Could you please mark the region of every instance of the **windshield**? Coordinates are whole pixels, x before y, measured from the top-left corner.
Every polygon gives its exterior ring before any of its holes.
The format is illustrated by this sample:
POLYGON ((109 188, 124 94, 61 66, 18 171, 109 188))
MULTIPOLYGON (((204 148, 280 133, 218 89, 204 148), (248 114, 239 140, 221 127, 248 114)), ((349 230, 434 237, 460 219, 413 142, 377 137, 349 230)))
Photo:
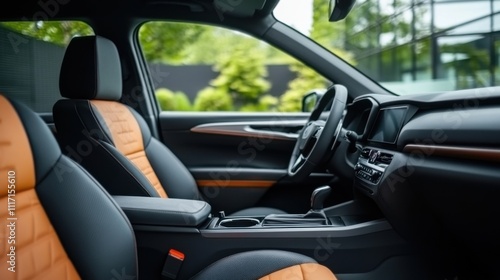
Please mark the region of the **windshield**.
POLYGON ((277 19, 294 28, 317 42, 348 62, 392 92, 399 95, 463 89, 499 85, 500 79, 498 64, 500 58, 500 1, 494 0, 453 1, 449 0, 357 0, 353 9, 346 19, 333 23, 328 21, 328 0, 281 0, 273 13, 277 19))

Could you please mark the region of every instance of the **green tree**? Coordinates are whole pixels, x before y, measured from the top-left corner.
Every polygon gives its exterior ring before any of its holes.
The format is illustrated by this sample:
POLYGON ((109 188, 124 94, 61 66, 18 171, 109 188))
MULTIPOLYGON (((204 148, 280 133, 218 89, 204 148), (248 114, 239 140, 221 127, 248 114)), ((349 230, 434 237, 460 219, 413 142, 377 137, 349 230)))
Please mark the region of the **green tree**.
POLYGON ((155 91, 156 98, 160 106, 163 111, 188 111, 192 110, 191 104, 186 94, 182 92, 174 92, 168 89, 164 88, 160 88, 155 91))
POLYGON ((18 33, 61 46, 67 46, 72 38, 76 36, 82 36, 93 35, 94 33, 91 27, 86 23, 78 21, 39 21, 35 22, 3 22, 2 25, 18 33))
POLYGON ((194 103, 194 111, 230 111, 234 109, 232 99, 228 92, 223 90, 211 87, 207 87, 198 93, 194 103))
POLYGON ((150 62, 167 62, 171 64, 178 64, 182 62, 186 54, 184 50, 187 46, 198 41, 203 32, 209 29, 208 27, 204 28, 202 25, 167 22, 149 22, 142 25, 139 31, 139 38, 142 50, 147 61, 150 62))
POLYGON ((450 45, 452 44, 446 44, 441 47, 441 53, 457 54, 461 54, 464 58, 451 61, 447 66, 454 69, 457 89, 463 89, 475 87, 484 87, 490 85, 490 59, 488 50, 484 49, 478 48, 469 42, 465 43, 450 45))
POLYGON ((265 95, 261 97, 260 96, 258 103, 250 103, 245 105, 240 108, 240 111, 249 112, 268 112, 277 111, 277 107, 279 103, 279 102, 278 98, 268 94, 265 95))
MULTIPOLYGON (((356 63, 353 57, 352 53, 343 50, 345 31, 345 21, 333 23, 328 21, 328 16, 329 10, 328 1, 318 0, 313 0, 313 22, 310 37, 335 54, 354 66, 356 63)), ((300 62, 294 60, 290 65, 290 70, 296 74, 296 78, 289 82, 287 90, 280 98, 278 110, 284 112, 296 112, 301 111, 303 96, 312 90, 319 89, 324 89, 327 85, 327 80, 312 69, 300 62)))
POLYGON ((297 112, 301 111, 302 104, 302 100, 303 96, 312 90, 325 88, 327 84, 327 80, 323 77, 315 72, 314 70, 299 62, 296 62, 290 66, 291 70, 297 74, 295 79, 289 82, 288 89, 284 94, 280 96, 280 100, 278 110, 282 112, 297 112))
POLYGON ((247 44, 240 44, 234 47, 232 51, 226 55, 220 58, 219 62, 215 65, 214 70, 219 71, 219 76, 209 83, 213 87, 219 91, 226 92, 230 94, 238 107, 248 104, 257 104, 261 96, 265 94, 270 87, 270 83, 265 79, 267 75, 267 70, 264 63, 265 57, 259 52, 255 50, 258 49, 258 41, 247 41, 247 44))

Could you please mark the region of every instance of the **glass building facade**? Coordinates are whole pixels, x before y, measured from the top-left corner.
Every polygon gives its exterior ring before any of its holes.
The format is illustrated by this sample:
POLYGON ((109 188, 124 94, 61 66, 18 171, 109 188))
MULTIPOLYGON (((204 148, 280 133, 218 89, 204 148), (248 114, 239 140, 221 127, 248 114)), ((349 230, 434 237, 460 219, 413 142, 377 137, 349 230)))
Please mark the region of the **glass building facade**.
POLYGON ((353 54, 358 68, 396 93, 402 94, 448 90, 500 85, 500 0, 479 0, 471 1, 449 0, 358 0, 352 12, 347 18, 343 48, 353 54))

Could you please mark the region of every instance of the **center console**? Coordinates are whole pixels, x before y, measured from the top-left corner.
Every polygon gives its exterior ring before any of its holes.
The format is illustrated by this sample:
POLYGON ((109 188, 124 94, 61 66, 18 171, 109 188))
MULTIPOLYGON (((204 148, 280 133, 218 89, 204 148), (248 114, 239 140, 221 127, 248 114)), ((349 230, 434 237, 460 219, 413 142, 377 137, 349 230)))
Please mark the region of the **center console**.
POLYGON ((178 250, 186 256, 178 276, 179 279, 188 279, 195 272, 224 257, 238 252, 262 249, 270 249, 291 251, 310 256, 335 271, 344 272, 353 265, 352 256, 356 256, 355 269, 370 271, 393 253, 406 250, 406 243, 393 231, 391 226, 377 210, 355 200, 323 209, 323 201, 330 193, 330 187, 322 187, 315 190, 311 197, 311 210, 306 213, 292 214, 274 214, 263 216, 227 216, 222 212, 215 215, 211 214, 210 205, 205 202, 177 199, 166 199, 146 197, 114 197, 118 204, 129 218, 135 232, 140 263, 139 268, 141 279, 158 279, 170 249, 178 250), (392 246, 391 250, 384 249, 392 246))
POLYGON ((258 229, 287 228, 291 229, 296 228, 324 228, 342 227, 364 222, 370 221, 371 217, 364 215, 353 215, 345 216, 331 214, 327 214, 323 208, 324 201, 331 192, 330 186, 323 186, 314 190, 311 196, 311 210, 304 214, 271 214, 261 217, 226 217, 224 212, 219 213, 218 217, 214 217, 208 225, 208 229, 221 230, 219 229, 237 228, 244 229, 252 228, 253 230, 258 229))

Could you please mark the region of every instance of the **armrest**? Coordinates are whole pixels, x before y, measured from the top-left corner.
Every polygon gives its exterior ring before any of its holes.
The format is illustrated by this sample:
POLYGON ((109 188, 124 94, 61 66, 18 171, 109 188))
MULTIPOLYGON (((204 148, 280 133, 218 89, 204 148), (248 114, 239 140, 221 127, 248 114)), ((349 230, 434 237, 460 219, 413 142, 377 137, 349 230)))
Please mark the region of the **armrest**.
POLYGON ((153 197, 127 196, 112 196, 125 213, 132 224, 171 226, 190 226, 194 227, 200 224, 209 217, 211 210, 211 206, 207 203, 203 201, 180 199, 169 199, 153 197))

